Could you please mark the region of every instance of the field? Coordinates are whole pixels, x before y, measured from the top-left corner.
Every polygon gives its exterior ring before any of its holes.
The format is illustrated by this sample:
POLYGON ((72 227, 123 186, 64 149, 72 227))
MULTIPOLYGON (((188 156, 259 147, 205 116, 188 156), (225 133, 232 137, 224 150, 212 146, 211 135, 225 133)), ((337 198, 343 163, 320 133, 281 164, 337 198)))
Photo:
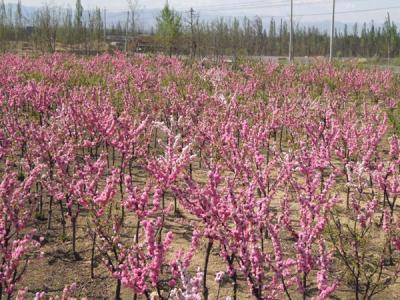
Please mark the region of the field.
POLYGON ((136 55, 132 57, 118 54, 83 58, 65 54, 40 56, 0 55, 0 299, 68 299, 77 298, 100 299, 398 299, 400 263, 400 212, 396 202, 400 194, 400 78, 390 71, 367 69, 351 64, 329 64, 318 62, 306 65, 248 61, 238 64, 195 62, 172 57, 136 55))

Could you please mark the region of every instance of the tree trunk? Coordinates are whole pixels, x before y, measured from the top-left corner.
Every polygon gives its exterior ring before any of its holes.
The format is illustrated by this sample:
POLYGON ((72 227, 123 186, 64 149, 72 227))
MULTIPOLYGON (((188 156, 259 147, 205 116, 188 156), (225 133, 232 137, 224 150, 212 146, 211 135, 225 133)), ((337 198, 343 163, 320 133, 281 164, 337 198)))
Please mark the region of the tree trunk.
POLYGON ((207 274, 209 259, 210 254, 212 249, 213 242, 214 241, 210 239, 207 246, 206 255, 204 264, 204 268, 203 285, 203 296, 204 300, 208 300, 208 295, 207 278, 207 274))
POLYGON ((92 240, 91 257, 91 277, 93 280, 94 276, 94 263, 95 249, 96 237, 96 233, 94 233, 93 236, 92 240))

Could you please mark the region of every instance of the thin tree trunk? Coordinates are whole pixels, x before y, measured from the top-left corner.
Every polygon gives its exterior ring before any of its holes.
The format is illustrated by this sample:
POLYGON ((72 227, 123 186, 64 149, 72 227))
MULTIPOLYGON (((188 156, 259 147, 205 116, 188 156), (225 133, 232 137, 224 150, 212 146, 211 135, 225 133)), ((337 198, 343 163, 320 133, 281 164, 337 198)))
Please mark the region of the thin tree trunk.
POLYGON ((122 300, 120 293, 121 295, 121 282, 118 278, 117 282, 115 294, 115 300, 122 300))
POLYGON ((76 229, 77 217, 73 217, 71 218, 72 228, 72 249, 74 257, 77 260, 79 256, 77 252, 76 251, 76 229))
POLYGON ((175 195, 174 197, 174 215, 176 216, 178 213, 177 200, 175 195))
POLYGON ((307 277, 308 273, 306 272, 304 272, 303 275, 303 300, 305 300, 307 297, 307 277))
POLYGON ((135 239, 135 243, 138 244, 139 240, 140 224, 140 219, 138 219, 136 229, 135 239))
POLYGON ((62 230, 62 239, 64 240, 66 237, 66 225, 64 209, 62 202, 63 201, 59 201, 60 207, 61 218, 62 230))
POLYGON ((204 264, 204 268, 203 285, 203 296, 204 300, 208 300, 208 295, 207 278, 207 274, 209 259, 212 248, 213 242, 210 238, 207 247, 205 260, 204 264))
POLYGON ((356 300, 359 300, 359 294, 360 290, 359 283, 359 274, 357 274, 355 286, 355 292, 356 300))
POLYGON ((162 197, 162 222, 159 233, 158 238, 158 242, 161 243, 162 239, 162 234, 165 218, 164 212, 165 208, 165 192, 163 192, 162 197))
POLYGON ((237 300, 237 292, 238 288, 237 277, 236 271, 234 271, 234 275, 232 276, 233 284, 233 295, 232 299, 235 300, 237 300))
POLYGON ((91 257, 91 277, 93 280, 95 276, 94 273, 94 267, 95 251, 96 237, 96 233, 94 233, 92 239, 91 257))
MULTIPOLYGON (((51 195, 49 199, 49 205, 48 216, 48 220, 47 229, 50 230, 51 228, 52 212, 53 196, 51 195)), ((51 185, 52 184, 53 176, 53 162, 51 156, 50 158, 50 169, 49 176, 51 185)))
POLYGON ((158 130, 159 129, 155 128, 154 143, 154 149, 157 149, 157 142, 158 134, 158 130))
POLYGON ((48 219, 47 229, 50 230, 51 228, 52 212, 53 196, 50 196, 49 201, 48 219))

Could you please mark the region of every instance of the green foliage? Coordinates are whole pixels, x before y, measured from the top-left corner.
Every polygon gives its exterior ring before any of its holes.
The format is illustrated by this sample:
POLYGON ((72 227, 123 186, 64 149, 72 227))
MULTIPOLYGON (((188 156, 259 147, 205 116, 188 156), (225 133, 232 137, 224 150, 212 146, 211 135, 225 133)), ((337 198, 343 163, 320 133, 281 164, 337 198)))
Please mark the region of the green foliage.
POLYGON ((37 82, 45 81, 46 77, 43 73, 37 71, 33 71, 31 72, 22 73, 21 76, 22 77, 24 81, 32 81, 30 80, 37 82))
MULTIPOLYGON (((72 71, 71 76, 67 82, 67 86, 71 88, 78 87, 92 87, 97 86, 106 87, 106 81, 103 74, 101 72, 94 74, 86 72, 81 65, 77 64, 65 63, 63 67, 64 68, 72 71)), ((106 70, 109 66, 105 66, 106 70)))
POLYGON ((167 3, 161 12, 160 16, 157 19, 157 35, 158 39, 163 46, 168 52, 170 56, 174 47, 176 47, 176 44, 180 36, 182 31, 181 16, 171 9, 167 3))
POLYGON ((397 104, 397 106, 388 110, 388 118, 392 126, 393 130, 395 134, 400 134, 400 104, 397 104))
POLYGON ((74 28, 74 35, 75 43, 80 43, 83 39, 84 31, 82 17, 83 19, 83 8, 80 0, 77 0, 76 2, 75 9, 74 28))
POLYGON ((66 242, 68 239, 67 235, 64 233, 60 233, 59 238, 62 242, 66 242))
POLYGON ((121 91, 115 91, 110 94, 112 94, 111 101, 112 105, 118 114, 120 114, 123 110, 124 108, 123 95, 121 91))
POLYGON ((70 78, 67 83, 67 86, 71 87, 79 87, 83 86, 86 87, 101 86, 105 86, 106 84, 105 80, 103 76, 99 74, 87 74, 83 72, 79 72, 70 78))
POLYGON ((23 182, 25 179, 25 174, 21 171, 20 171, 17 176, 17 180, 21 182, 23 182))
POLYGON ((395 23, 391 21, 391 19, 389 14, 388 12, 384 25, 384 36, 386 37, 387 45, 387 52, 388 58, 392 56, 393 50, 397 47, 398 43, 397 27, 395 23))
POLYGON ((46 219, 46 218, 43 212, 41 214, 39 211, 35 211, 34 216, 35 219, 41 221, 47 220, 46 219))
POLYGON ((75 16, 75 27, 77 28, 81 28, 82 26, 82 24, 83 8, 80 0, 78 0, 76 1, 75 16))
POLYGON ((34 19, 34 29, 33 38, 35 47, 43 51, 55 52, 56 48, 56 39, 58 28, 58 23, 59 13, 56 9, 50 8, 47 4, 42 9, 36 12, 34 19))
POLYGON ((396 56, 398 57, 393 58, 391 62, 391 65, 400 66, 400 56, 396 56))

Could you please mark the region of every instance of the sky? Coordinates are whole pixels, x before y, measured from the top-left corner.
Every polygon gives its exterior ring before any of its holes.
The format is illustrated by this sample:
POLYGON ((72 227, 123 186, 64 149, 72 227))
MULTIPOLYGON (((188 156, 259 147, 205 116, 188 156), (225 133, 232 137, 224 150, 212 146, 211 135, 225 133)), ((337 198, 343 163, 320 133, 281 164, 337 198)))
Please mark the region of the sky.
MULTIPOLYGON (((257 15, 261 17, 288 17, 290 14, 290 0, 168 0, 170 6, 179 11, 183 12, 188 11, 191 6, 201 15, 206 16, 253 16, 257 15)), ((336 20, 343 23, 366 22, 373 20, 377 23, 383 23, 388 12, 389 12, 393 21, 400 23, 400 0, 336 0, 336 20)), ((294 18, 296 23, 307 22, 318 22, 331 20, 332 0, 294 0, 294 18)), ((82 4, 84 8, 93 8, 98 7, 117 12, 126 10, 128 7, 128 0, 81 0, 82 4)), ((75 7, 75 0, 21 0, 23 5, 28 6, 40 6, 46 3, 50 5, 65 7, 75 7)), ((166 0, 132 0, 138 2, 138 8, 143 10, 148 9, 158 9, 162 8, 166 0)), ((6 3, 16 2, 16 0, 5 0, 6 3)))

